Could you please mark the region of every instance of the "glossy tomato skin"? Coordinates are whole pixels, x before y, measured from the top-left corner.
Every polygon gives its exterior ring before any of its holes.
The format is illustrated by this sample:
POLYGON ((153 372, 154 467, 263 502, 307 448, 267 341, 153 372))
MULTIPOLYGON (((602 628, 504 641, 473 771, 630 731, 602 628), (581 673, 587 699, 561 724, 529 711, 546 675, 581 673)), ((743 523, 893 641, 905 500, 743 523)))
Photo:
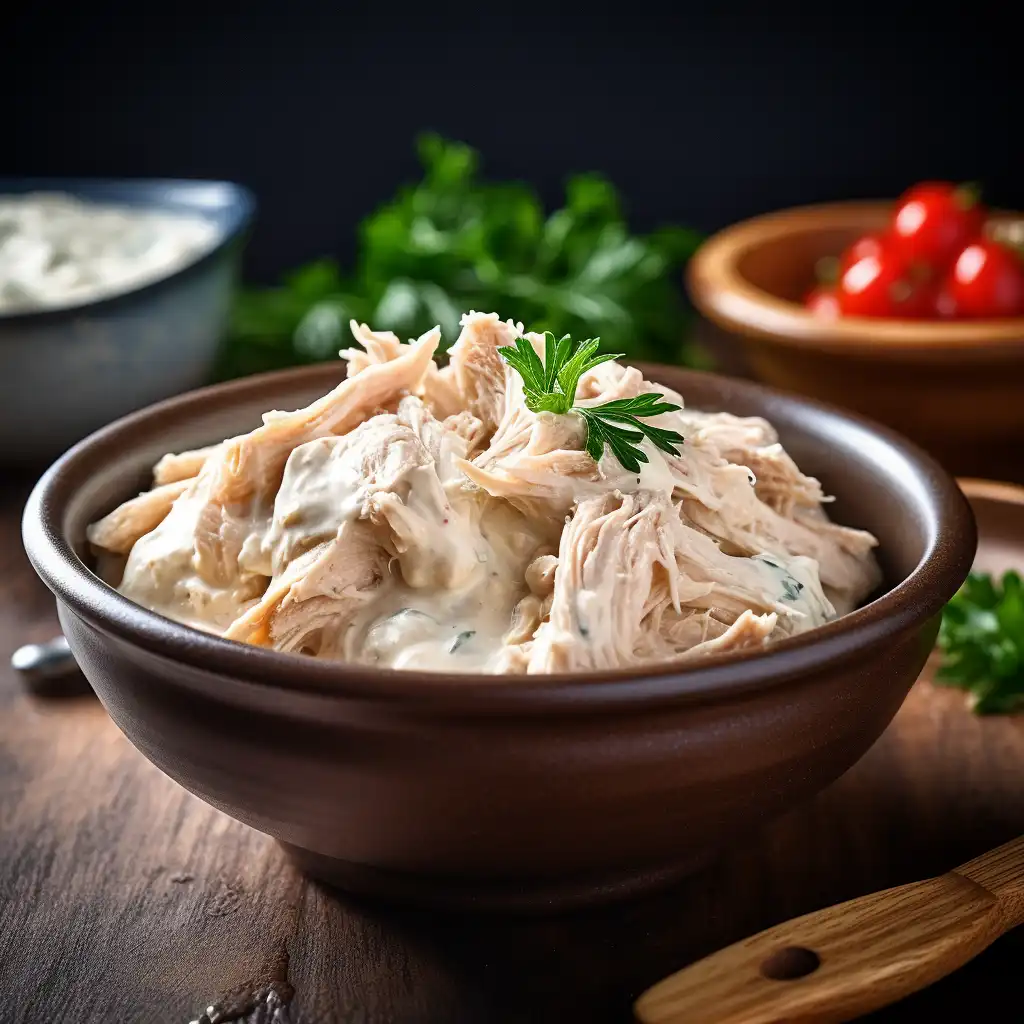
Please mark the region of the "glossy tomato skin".
POLYGON ((932 289, 929 299, 930 303, 929 314, 932 318, 944 320, 956 319, 959 315, 957 303, 950 291, 947 282, 943 281, 932 289))
POLYGON ((841 256, 839 262, 840 275, 859 260, 869 257, 880 258, 889 241, 888 234, 881 232, 864 234, 848 247, 841 256))
POLYGON ((898 248, 906 260, 928 265, 941 271, 950 266, 964 247, 981 235, 986 213, 975 192, 965 187, 946 182, 925 182, 912 187, 899 200, 894 214, 890 233, 892 244, 898 248))
POLYGON ((823 286, 811 290, 805 298, 804 304, 806 308, 822 319, 837 319, 840 315, 840 308, 834 288, 823 286))
POLYGON ((912 265, 897 252, 885 247, 878 255, 867 255, 854 262, 843 271, 836 289, 837 300, 842 315, 848 316, 916 319, 930 315, 933 305, 931 287, 926 279, 915 273, 912 265))
POLYGON ((959 255, 944 286, 955 309, 955 316, 969 318, 999 318, 1024 316, 1024 263, 1014 251, 991 239, 977 239, 966 246, 959 255))

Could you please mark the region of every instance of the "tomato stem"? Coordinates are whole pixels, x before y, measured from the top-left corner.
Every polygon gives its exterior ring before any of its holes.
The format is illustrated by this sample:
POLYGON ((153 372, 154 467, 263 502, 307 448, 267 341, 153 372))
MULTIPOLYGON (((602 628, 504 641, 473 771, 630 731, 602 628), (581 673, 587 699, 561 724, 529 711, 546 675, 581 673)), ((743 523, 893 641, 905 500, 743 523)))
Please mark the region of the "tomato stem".
POLYGON ((981 200, 982 194, 982 189, 980 183, 976 182, 968 182, 958 185, 954 191, 954 197, 957 204, 962 210, 969 210, 978 205, 981 200))

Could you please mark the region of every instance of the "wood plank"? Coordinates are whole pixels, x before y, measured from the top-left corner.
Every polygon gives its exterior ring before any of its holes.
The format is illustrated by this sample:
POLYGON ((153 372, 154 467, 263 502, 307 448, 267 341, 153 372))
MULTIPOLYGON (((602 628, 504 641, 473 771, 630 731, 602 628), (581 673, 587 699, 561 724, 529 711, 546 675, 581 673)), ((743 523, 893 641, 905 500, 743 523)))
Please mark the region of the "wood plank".
MULTIPOLYGON (((19 517, 28 482, 14 481, 0 510, 0 963, 0 1019, 12 1022, 192 1021, 214 1007, 209 1019, 285 1024, 340 1022, 626 1022, 639 991, 700 956, 783 920, 867 892, 942 872, 1024 832, 1024 717, 979 720, 965 711, 960 695, 919 682, 893 725, 860 764, 816 800, 779 820, 673 890, 619 907, 544 920, 457 917, 399 911, 353 901, 299 877, 273 843, 181 790, 130 747, 91 696, 47 701, 25 694, 6 661, 20 643, 47 639, 57 628, 52 599, 32 573, 19 544, 19 517)), ((1024 945, 1019 929, 954 976, 900 1005, 872 1015, 872 1021, 916 1021, 923 1013, 972 1014, 1011 988, 1024 945)))

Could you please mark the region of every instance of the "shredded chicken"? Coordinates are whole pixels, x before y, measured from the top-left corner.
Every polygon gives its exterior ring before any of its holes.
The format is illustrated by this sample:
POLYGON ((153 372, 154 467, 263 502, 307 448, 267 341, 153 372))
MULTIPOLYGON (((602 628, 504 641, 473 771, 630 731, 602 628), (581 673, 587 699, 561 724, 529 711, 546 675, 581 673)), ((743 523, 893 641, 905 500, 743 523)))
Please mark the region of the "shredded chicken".
POLYGON ((128 554, 139 539, 153 530, 166 518, 176 499, 182 495, 189 485, 189 480, 178 480, 161 484, 123 503, 106 516, 87 528, 87 539, 94 548, 117 554, 128 554))
POLYGON ((347 521, 340 526, 335 537, 319 544, 290 563, 284 571, 273 579, 261 599, 224 631, 224 637, 276 649, 320 655, 330 648, 338 633, 353 617, 361 604, 371 601, 386 572, 388 557, 364 523, 347 521))
POLYGON ((158 461, 153 470, 153 478, 154 486, 158 486, 192 479, 199 474, 207 458, 216 451, 219 446, 215 445, 178 453, 170 453, 164 456, 158 461))
POLYGON ((677 456, 641 443, 649 461, 632 474, 607 450, 598 463, 586 452, 583 418, 529 410, 519 374, 508 367, 497 350, 525 336, 542 356, 543 338, 495 315, 470 312, 444 367, 433 359, 441 337, 436 329, 410 343, 353 322, 346 379, 321 399, 295 412, 269 412, 254 430, 208 447, 164 456, 154 468, 154 488, 126 502, 89 528, 88 538, 107 566, 124 565, 118 589, 142 605, 201 629, 268 648, 388 667, 515 674, 596 671, 698 659, 726 651, 747 650, 806 631, 856 607, 881 582, 871 534, 831 522, 821 484, 799 469, 766 419, 686 409, 683 397, 612 361, 601 364, 581 377, 575 403, 586 407, 655 391, 678 408, 650 420, 686 438, 677 456))
POLYGON ((450 376, 461 401, 461 406, 481 421, 488 433, 492 433, 502 417, 506 387, 506 365, 498 352, 498 348, 511 345, 522 332, 522 325, 501 321, 497 314, 472 313, 463 319, 463 331, 449 353, 449 367, 440 373, 450 376))

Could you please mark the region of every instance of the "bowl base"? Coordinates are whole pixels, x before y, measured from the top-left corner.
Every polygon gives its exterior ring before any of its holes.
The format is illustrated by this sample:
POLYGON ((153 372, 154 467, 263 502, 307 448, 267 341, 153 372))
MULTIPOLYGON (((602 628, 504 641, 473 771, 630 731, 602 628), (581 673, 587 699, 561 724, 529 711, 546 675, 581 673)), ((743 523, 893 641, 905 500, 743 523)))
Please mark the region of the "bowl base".
POLYGON ((305 874, 340 890, 376 901, 433 910, 540 915, 566 912, 629 899, 669 885, 705 865, 713 857, 711 852, 703 851, 682 861, 643 870, 610 874, 512 880, 462 879, 431 875, 418 875, 375 868, 341 860, 278 841, 286 854, 305 874))

